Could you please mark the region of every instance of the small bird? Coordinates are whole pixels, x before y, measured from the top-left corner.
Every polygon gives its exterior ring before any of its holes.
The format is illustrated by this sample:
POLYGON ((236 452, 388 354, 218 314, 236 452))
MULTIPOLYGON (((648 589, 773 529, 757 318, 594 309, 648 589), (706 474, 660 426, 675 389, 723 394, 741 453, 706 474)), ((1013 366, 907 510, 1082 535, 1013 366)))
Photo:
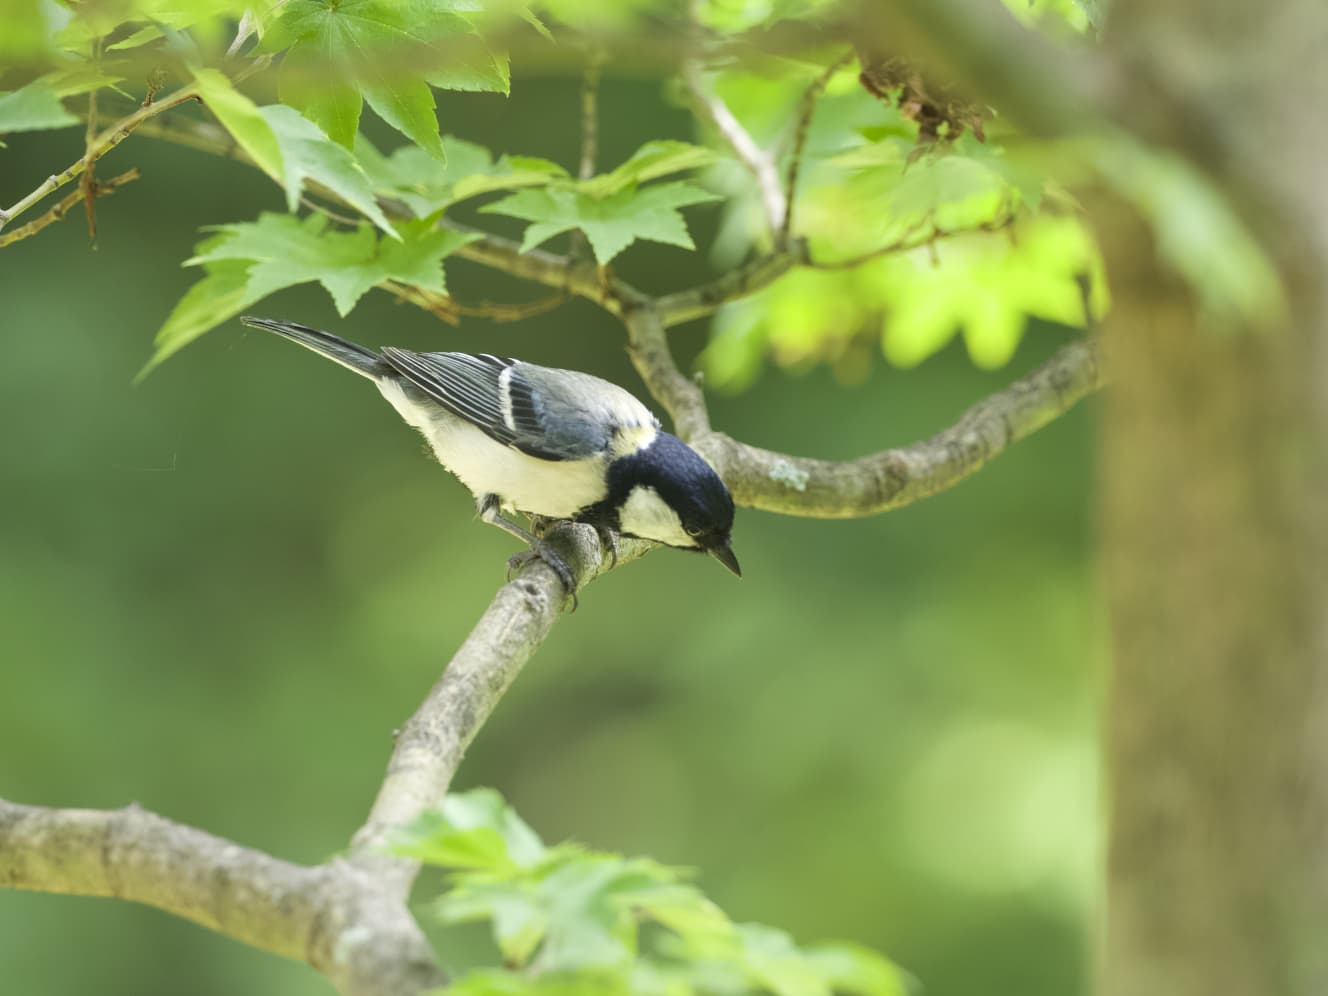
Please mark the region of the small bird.
POLYGON ((246 316, 243 324, 275 332, 370 379, 403 419, 423 434, 439 462, 473 492, 481 519, 530 544, 530 553, 516 555, 515 562, 535 555, 547 562, 574 597, 576 581, 566 563, 539 538, 507 517, 514 510, 538 520, 569 520, 594 525, 615 555, 618 534, 710 554, 740 578, 740 567, 730 543, 735 508, 728 488, 709 464, 676 436, 663 431, 654 415, 628 391, 595 376, 484 354, 417 352, 387 346, 377 353, 334 335, 299 324, 246 316))

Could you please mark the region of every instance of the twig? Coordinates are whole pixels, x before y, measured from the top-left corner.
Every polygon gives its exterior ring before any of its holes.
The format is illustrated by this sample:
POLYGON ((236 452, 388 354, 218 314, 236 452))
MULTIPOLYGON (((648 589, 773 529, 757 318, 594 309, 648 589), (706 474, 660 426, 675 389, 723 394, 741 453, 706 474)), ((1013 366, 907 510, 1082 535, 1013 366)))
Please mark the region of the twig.
POLYGON ((336 211, 307 195, 302 194, 299 198, 299 203, 305 207, 323 215, 338 224, 350 227, 358 227, 364 219, 349 216, 336 211))
POLYGON ((836 260, 807 259, 806 265, 815 269, 828 270, 852 269, 888 255, 911 251, 925 246, 932 247, 940 239, 978 233, 990 233, 1009 229, 1019 217, 1017 211, 1011 211, 998 218, 971 227, 954 229, 933 228, 922 238, 911 237, 927 222, 921 221, 909 227, 899 239, 859 255, 836 260))
POLYGON ((699 57, 702 38, 697 15, 697 0, 692 0, 690 7, 694 50, 682 59, 682 76, 697 109, 712 124, 740 162, 756 180, 766 221, 772 234, 777 238, 784 229, 784 201, 774 160, 756 142, 724 102, 706 88, 702 75, 699 57))
POLYGON ((251 10, 246 9, 242 15, 238 25, 236 34, 226 53, 227 58, 235 57, 244 43, 257 29, 258 22, 251 10))
POLYGON ((812 82, 803 95, 800 111, 796 124, 784 188, 783 218, 777 242, 781 246, 786 244, 791 234, 797 185, 806 143, 817 102, 834 75, 856 56, 850 50, 830 65, 812 82))
POLYGON ((749 296, 769 285, 796 266, 806 263, 806 245, 799 240, 781 250, 755 258, 740 268, 728 272, 711 282, 688 290, 662 296, 656 299, 656 308, 666 328, 711 315, 725 303, 749 296))
MULTIPOLYGON (((89 240, 92 248, 96 248, 95 181, 95 163, 89 158, 85 158, 84 171, 80 183, 80 191, 83 199, 89 232, 89 240)), ((96 133, 98 110, 98 90, 94 88, 89 92, 88 103, 88 115, 85 128, 85 156, 90 157, 96 133)), ((93 50, 94 65, 99 61, 101 52, 101 38, 94 39, 93 50)))
POLYGON ((388 280, 379 285, 402 301, 415 305, 428 312, 446 323, 454 326, 459 324, 458 310, 450 297, 412 285, 392 280, 388 280))
POLYGON ((118 145, 143 122, 197 97, 197 85, 189 85, 177 91, 170 98, 144 106, 98 135, 88 147, 85 155, 58 174, 52 175, 37 188, 17 202, 7 210, 0 211, 0 229, 53 192, 81 175, 84 170, 118 145))
POLYGON ((603 50, 595 47, 589 54, 585 68, 581 93, 581 151, 578 174, 580 179, 585 180, 595 176, 598 147, 598 94, 605 58, 603 50))
MULTIPOLYGON (((84 194, 82 188, 67 195, 59 202, 38 218, 9 232, 0 233, 0 248, 30 237, 50 225, 62 219, 68 211, 82 199, 84 194)), ((139 178, 139 172, 136 167, 131 169, 109 180, 96 182, 93 186, 93 196, 100 197, 108 196, 120 187, 139 178)))
POLYGON ((529 302, 511 304, 507 303, 483 301, 473 305, 468 305, 451 299, 456 312, 463 316, 488 318, 498 322, 511 322, 520 321, 552 311, 568 300, 567 292, 561 290, 529 302))

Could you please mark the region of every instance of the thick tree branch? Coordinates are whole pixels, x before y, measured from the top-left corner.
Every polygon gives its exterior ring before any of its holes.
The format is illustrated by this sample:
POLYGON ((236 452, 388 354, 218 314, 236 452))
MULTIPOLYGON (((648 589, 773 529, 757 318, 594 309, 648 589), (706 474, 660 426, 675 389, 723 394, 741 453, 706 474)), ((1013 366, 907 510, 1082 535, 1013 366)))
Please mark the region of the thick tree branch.
POLYGON ((826 518, 862 517, 892 510, 955 486, 1011 446, 1057 418, 1105 384, 1100 340, 1090 337, 1067 344, 1038 369, 968 409, 955 424, 926 441, 845 462, 793 457, 744 444, 718 432, 689 440, 715 466, 731 489, 737 505, 790 515, 826 518))
POLYGON ((634 366, 654 398, 667 410, 680 437, 690 440, 704 436, 711 431, 709 417, 703 394, 699 385, 682 374, 673 360, 658 307, 652 302, 642 301, 625 312, 624 319, 628 334, 628 351, 634 366))
POLYGON ((64 810, 25 806, 0 800, 0 887, 124 899, 157 907, 262 949, 308 963, 326 975, 344 996, 411 996, 445 981, 430 947, 402 901, 384 892, 373 878, 344 860, 313 867, 291 864, 131 806, 117 811, 64 810))

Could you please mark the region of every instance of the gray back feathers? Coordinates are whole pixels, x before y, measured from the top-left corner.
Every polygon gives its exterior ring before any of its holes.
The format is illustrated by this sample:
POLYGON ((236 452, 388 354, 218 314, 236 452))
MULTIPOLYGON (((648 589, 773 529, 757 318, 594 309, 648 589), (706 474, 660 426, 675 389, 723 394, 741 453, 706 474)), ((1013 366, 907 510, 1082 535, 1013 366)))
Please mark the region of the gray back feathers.
POLYGON ((486 354, 474 355, 451 352, 418 353, 386 346, 381 355, 385 364, 401 375, 404 381, 453 414, 474 425, 495 440, 538 458, 549 460, 572 460, 589 458, 609 451, 624 431, 658 429, 659 424, 651 412, 627 391, 592 375, 531 364, 486 354))

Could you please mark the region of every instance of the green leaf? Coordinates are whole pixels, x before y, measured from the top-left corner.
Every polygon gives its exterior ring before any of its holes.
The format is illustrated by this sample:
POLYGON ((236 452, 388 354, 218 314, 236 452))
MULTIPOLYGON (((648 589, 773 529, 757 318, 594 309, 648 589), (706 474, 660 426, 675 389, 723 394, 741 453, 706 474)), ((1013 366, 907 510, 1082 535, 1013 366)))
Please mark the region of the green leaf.
POLYGON ((598 197, 605 197, 641 183, 679 172, 709 167, 717 161, 718 155, 711 150, 685 142, 670 140, 661 140, 645 143, 626 161, 610 172, 578 183, 577 190, 598 197))
POLYGON ((693 249, 694 245, 678 208, 718 200, 716 196, 684 182, 673 182, 639 189, 627 189, 605 198, 598 198, 570 189, 523 190, 481 209, 530 221, 523 238, 522 251, 527 251, 557 234, 576 228, 584 231, 600 265, 605 265, 638 238, 693 249))
POLYGON ((449 889, 432 906, 433 915, 447 925, 490 920, 504 968, 476 968, 454 979, 447 992, 478 996, 689 996, 762 992, 785 996, 903 996, 902 975, 887 960, 853 944, 827 944, 803 951, 784 932, 754 924, 736 926, 683 877, 683 871, 653 861, 590 851, 569 844, 546 849, 495 792, 484 790, 449 797, 442 807, 407 830, 403 853, 427 859, 431 851, 452 869, 449 889))
POLYGON ((193 74, 201 96, 208 108, 261 169, 278 182, 283 182, 284 176, 281 149, 272 128, 257 107, 245 96, 233 88, 229 80, 217 70, 208 68, 194 68, 193 74))
POLYGON ((79 119, 64 108, 56 91, 46 80, 36 80, 17 90, 0 94, 0 134, 62 128, 79 124, 79 119))
POLYGON ((305 0, 289 0, 271 23, 260 48, 269 53, 289 49, 282 65, 279 84, 282 99, 319 124, 338 143, 351 148, 364 100, 383 119, 437 159, 445 158, 430 85, 451 89, 508 93, 511 85, 507 56, 490 48, 471 19, 483 13, 429 0, 342 0, 334 4, 305 0))
POLYGON ((495 162, 490 152, 482 146, 448 136, 441 138, 447 158, 444 166, 415 146, 402 146, 386 158, 361 136, 355 146, 356 156, 372 180, 376 191, 381 195, 401 199, 420 218, 429 217, 457 202, 486 193, 546 184, 567 174, 563 168, 547 160, 520 156, 502 156, 495 162))
POLYGON ((228 237, 214 244, 207 253, 193 257, 189 265, 223 259, 243 259, 254 263, 249 271, 250 289, 264 296, 285 287, 317 280, 330 294, 340 315, 347 315, 366 291, 389 278, 431 291, 446 292, 441 259, 476 237, 419 223, 401 228, 401 241, 375 240, 371 229, 363 226, 353 232, 329 232, 325 217, 315 214, 301 221, 290 215, 263 214, 258 222, 227 225, 220 228, 228 237))
POLYGON ((860 945, 840 942, 813 946, 804 950, 804 956, 809 964, 835 992, 849 996, 907 996, 909 989, 905 975, 899 968, 878 953, 860 945))
POLYGON ((496 969, 479 969, 469 972, 452 982, 446 989, 446 996, 648 996, 628 987, 628 981, 623 973, 608 971, 581 972, 543 975, 537 977, 496 969))
POLYGON ((327 59, 319 55, 312 46, 302 45, 294 48, 284 56, 278 80, 278 94, 284 103, 297 109, 338 144, 347 149, 352 148, 357 133, 363 105, 363 98, 358 87, 345 81, 335 69, 329 68, 327 59))
POLYGON ((330 140, 317 126, 292 109, 283 105, 263 107, 260 112, 277 138, 285 171, 285 185, 289 210, 295 212, 306 180, 311 180, 326 188, 366 216, 391 237, 399 237, 389 221, 378 206, 369 177, 347 149, 330 140))
POLYGON ((741 941, 744 966, 754 981, 778 996, 832 996, 831 987, 784 931, 758 924, 741 924, 737 928, 741 941))
POLYGON ((441 867, 507 870, 528 866, 543 858, 546 852, 544 845, 530 828, 506 803, 498 793, 490 789, 477 789, 469 792, 448 795, 439 808, 427 811, 402 831, 401 836, 393 842, 393 853, 405 854, 441 867))
POLYGON ((1105 281, 1100 258, 1090 235, 1077 217, 1044 215, 1033 218, 1020 226, 1013 245, 1000 237, 953 239, 938 247, 939 267, 917 254, 895 260, 876 272, 878 293, 889 305, 884 324, 883 344, 887 357, 901 366, 911 366, 943 347, 956 330, 962 329, 971 358, 978 365, 988 369, 1002 366, 1012 355, 1030 316, 1070 326, 1081 326, 1085 320, 1079 276, 1088 276, 1094 289, 1094 318, 1106 310, 1105 281))
POLYGON ((186 293, 157 334, 154 355, 140 377, 180 348, 278 289, 317 280, 329 292, 340 314, 346 315, 368 289, 390 279, 440 293, 446 292, 442 258, 476 237, 418 222, 401 226, 398 239, 378 238, 367 224, 352 232, 327 231, 327 219, 316 214, 302 220, 290 215, 264 213, 256 222, 222 225, 196 247, 196 253, 185 265, 202 266, 207 274, 186 293))
MULTIPOLYGON (((262 296, 250 290, 246 263, 240 261, 224 260, 207 266, 205 276, 188 290, 172 311, 154 337, 154 352, 149 362, 138 375, 139 382, 164 360, 212 328, 239 314, 262 296)), ((205 252, 222 237, 202 242, 197 248, 205 252)))

